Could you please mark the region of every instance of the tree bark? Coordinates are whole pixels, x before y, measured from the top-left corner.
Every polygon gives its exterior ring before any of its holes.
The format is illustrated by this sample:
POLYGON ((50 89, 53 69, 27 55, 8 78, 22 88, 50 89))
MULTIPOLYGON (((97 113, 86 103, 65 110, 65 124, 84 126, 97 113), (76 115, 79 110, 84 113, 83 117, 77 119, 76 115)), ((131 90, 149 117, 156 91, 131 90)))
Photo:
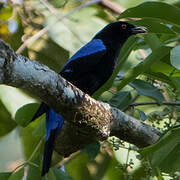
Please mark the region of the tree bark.
POLYGON ((40 98, 52 108, 63 116, 66 120, 62 130, 56 142, 56 151, 60 154, 66 156, 82 148, 95 140, 104 140, 110 136, 114 136, 131 143, 139 147, 144 147, 153 144, 158 140, 161 133, 160 131, 127 115, 118 109, 110 106, 109 104, 98 101, 92 98, 64 79, 58 74, 53 71, 46 66, 15 53, 4 41, 0 40, 0 84, 4 84, 23 89, 40 98))

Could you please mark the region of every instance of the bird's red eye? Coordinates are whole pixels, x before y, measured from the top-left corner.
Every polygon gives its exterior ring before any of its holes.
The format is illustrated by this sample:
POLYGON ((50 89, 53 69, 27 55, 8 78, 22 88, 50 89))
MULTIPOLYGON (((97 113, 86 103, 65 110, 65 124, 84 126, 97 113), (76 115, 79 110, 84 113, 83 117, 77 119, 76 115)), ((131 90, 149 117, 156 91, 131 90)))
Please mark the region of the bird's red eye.
POLYGON ((127 25, 125 24, 123 24, 121 25, 122 29, 126 29, 127 27, 127 25))

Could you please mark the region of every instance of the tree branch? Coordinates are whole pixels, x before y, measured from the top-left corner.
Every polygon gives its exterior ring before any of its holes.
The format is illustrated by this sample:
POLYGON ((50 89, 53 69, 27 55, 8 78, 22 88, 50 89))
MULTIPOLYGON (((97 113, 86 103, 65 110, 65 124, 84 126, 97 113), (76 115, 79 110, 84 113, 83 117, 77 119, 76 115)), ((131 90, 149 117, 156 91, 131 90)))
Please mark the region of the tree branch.
POLYGON ((133 118, 127 115, 118 109, 110 106, 109 104, 97 101, 74 86, 59 75, 47 67, 20 55, 16 54, 10 47, 1 40, 0 41, 0 84, 4 84, 24 89, 36 96, 40 98, 57 112, 59 112, 66 120, 61 133, 56 142, 56 151, 62 155, 68 155, 82 148, 95 140, 103 140, 110 136, 116 136, 123 140, 127 141, 139 147, 144 147, 153 144, 158 140, 161 133, 160 131, 133 118))

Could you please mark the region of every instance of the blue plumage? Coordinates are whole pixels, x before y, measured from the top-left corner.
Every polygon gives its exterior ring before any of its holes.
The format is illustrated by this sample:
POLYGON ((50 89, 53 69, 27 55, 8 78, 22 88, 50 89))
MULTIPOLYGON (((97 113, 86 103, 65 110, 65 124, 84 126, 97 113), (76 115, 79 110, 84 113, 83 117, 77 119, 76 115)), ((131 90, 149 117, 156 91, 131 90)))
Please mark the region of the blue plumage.
POLYGON ((70 69, 66 69, 64 72, 71 73, 69 72, 74 72, 70 69))
POLYGON ((88 43, 77 51, 68 61, 65 65, 64 67, 64 71, 62 72, 66 73, 70 73, 74 71, 71 69, 67 69, 67 67, 72 61, 76 61, 80 59, 86 59, 87 56, 94 55, 97 53, 104 52, 106 50, 106 46, 104 45, 102 40, 98 39, 94 39, 88 43))
MULTIPOLYGON (((91 41, 84 46, 71 57, 64 67, 60 73, 60 75, 80 89, 87 94, 91 95, 107 81, 111 75, 115 67, 120 50, 123 45, 130 35, 145 32, 145 31, 138 27, 127 23, 118 21, 108 25, 95 35, 91 41)), ((56 138, 59 134, 64 122, 63 117, 50 108, 43 102, 40 107, 34 116, 32 121, 41 115, 46 112, 46 138, 44 154, 43 163, 42 176, 49 171, 51 160, 56 138)))
POLYGON ((42 174, 43 176, 45 171, 46 173, 50 166, 52 154, 54 149, 55 143, 56 138, 59 134, 64 122, 64 118, 59 114, 54 111, 53 109, 49 109, 46 113, 46 134, 45 147, 43 159, 43 165, 42 174))
POLYGON ((49 138, 52 130, 56 130, 57 128, 57 132, 56 136, 57 135, 59 134, 64 122, 64 118, 59 114, 57 113, 52 109, 50 109, 46 114, 46 142, 49 138))
POLYGON ((65 66, 71 62, 71 61, 76 60, 79 58, 83 58, 90 55, 101 52, 102 51, 106 50, 106 46, 104 44, 102 40, 98 39, 94 39, 88 43, 75 53, 69 60, 66 64, 65 66))

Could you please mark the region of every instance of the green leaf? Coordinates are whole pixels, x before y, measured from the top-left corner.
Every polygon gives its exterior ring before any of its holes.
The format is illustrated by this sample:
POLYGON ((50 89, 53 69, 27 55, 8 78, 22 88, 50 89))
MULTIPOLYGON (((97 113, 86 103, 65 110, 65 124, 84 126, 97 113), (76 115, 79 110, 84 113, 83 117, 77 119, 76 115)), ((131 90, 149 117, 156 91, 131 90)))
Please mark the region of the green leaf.
POLYGON ((147 96, 154 99, 159 103, 160 103, 161 105, 162 101, 164 101, 164 98, 162 94, 159 90, 159 89, 154 86, 151 84, 142 80, 138 79, 136 79, 136 80, 130 83, 129 85, 136 89, 137 92, 141 95, 147 96))
POLYGON ((54 1, 50 1, 49 3, 56 8, 63 8, 69 1, 70 0, 66 1, 68 0, 60 0, 62 1, 56 0, 52 0, 54 1))
POLYGON ((6 6, 6 7, 1 9, 0 12, 0 20, 8 20, 12 15, 12 13, 13 11, 11 6, 6 6))
MULTIPOLYGON (((172 30, 179 34, 180 34, 180 28, 176 26, 172 26, 172 30)), ((179 40, 179 39, 178 35, 174 40, 175 41, 177 37, 177 40, 179 40)))
POLYGON ((2 103, 0 100, 0 137, 5 135, 13 130, 17 125, 13 119, 12 119, 10 114, 3 104, 2 103))
POLYGON ((180 127, 179 127, 168 131, 165 135, 161 137, 161 138, 157 143, 153 145, 140 150, 141 155, 144 157, 148 157, 153 167, 158 167, 162 171, 168 173, 173 173, 180 170, 180 143, 179 139, 180 135, 180 127))
MULTIPOLYGON (((103 178, 103 179, 114 180, 124 180, 129 178, 125 178, 123 169, 119 168, 121 166, 119 165, 123 165, 114 157, 116 156, 109 157, 107 156, 103 157, 108 159, 104 162, 107 162, 99 165, 103 166, 105 167, 101 167, 104 169, 105 173, 104 177, 103 178), (109 166, 107 168, 107 170, 105 166, 109 166)), ((99 176, 99 173, 98 174, 99 176)))
POLYGON ((144 121, 148 118, 147 117, 145 113, 139 109, 137 109, 139 113, 141 120, 144 121))
POLYGON ((175 24, 180 25, 180 21, 176 21, 179 19, 180 19, 180 9, 172 5, 166 3, 160 2, 145 2, 135 7, 131 8, 128 9, 123 12, 119 17, 120 18, 132 17, 141 18, 152 18, 164 20, 171 23, 175 24))
POLYGON ((90 160, 92 160, 96 157, 100 150, 100 143, 96 141, 92 143, 86 146, 86 147, 80 150, 83 152, 84 152, 89 156, 90 160))
POLYGON ((172 77, 170 78, 174 85, 179 91, 180 93, 180 77, 172 77))
POLYGON ((19 108, 25 104, 29 103, 30 102, 34 102, 35 100, 26 94, 21 91, 21 90, 10 86, 2 85, 0 87, 0 98, 3 104, 6 108, 13 118, 14 118, 16 112, 19 108))
POLYGON ((8 179, 9 180, 21 180, 23 178, 24 174, 24 168, 22 168, 20 169, 11 175, 8 179))
POLYGON ((13 172, 1 172, 0 175, 0 180, 8 180, 8 179, 12 173, 13 172))
POLYGON ((127 108, 131 102, 132 96, 131 98, 131 93, 128 91, 121 91, 115 95, 111 98, 109 102, 110 104, 111 105, 120 109, 121 110, 123 110, 127 108))
POLYGON ((38 167, 33 166, 29 166, 28 170, 27 179, 28 180, 37 180, 35 179, 39 180, 42 180, 41 171, 42 170, 38 167))
POLYGON ((167 55, 168 55, 171 49, 170 47, 162 46, 160 46, 160 47, 156 49, 143 61, 142 61, 132 69, 131 69, 124 75, 122 80, 117 84, 118 90, 122 89, 124 86, 128 84, 135 79, 138 75, 142 74, 150 69, 152 65, 156 65, 156 63, 160 61, 162 59, 167 55))
POLYGON ((33 135, 38 135, 36 136, 44 137, 45 135, 45 121, 46 123, 45 118, 45 114, 43 115, 42 116, 38 118, 40 122, 39 123, 36 127, 32 132, 33 135))
POLYGON ((49 175, 47 175, 49 180, 73 180, 73 179, 61 170, 60 170, 56 168, 51 168, 48 174, 49 175))
MULTIPOLYGON (((69 51, 74 53, 84 44, 91 40, 91 39, 102 27, 106 25, 106 20, 105 22, 102 18, 98 18, 96 15, 98 12, 98 8, 92 7, 87 7, 85 8, 80 10, 67 18, 62 20, 57 23, 48 31, 51 38, 57 43, 65 49, 69 51), (87 21, 87 19, 91 19, 91 21, 87 21)), ((46 25, 49 25, 57 19, 55 16, 49 16, 46 20, 46 25)))
POLYGON ((165 82, 171 85, 173 85, 173 83, 172 83, 170 78, 166 75, 161 72, 154 72, 150 70, 147 71, 142 74, 146 74, 145 75, 154 79, 159 80, 163 82, 165 82))
POLYGON ((22 136, 20 136, 22 144, 24 155, 24 157, 28 160, 31 156, 31 161, 36 159, 39 156, 43 154, 43 148, 44 150, 43 143, 44 142, 42 138, 42 137, 37 136, 33 134, 32 133, 35 128, 36 128, 36 124, 39 122, 39 118, 38 120, 33 123, 32 123, 28 126, 24 128, 20 128, 20 135, 22 136), (40 147, 37 150, 37 148, 39 145, 40 147), (32 155, 33 153, 33 157, 32 155))
MULTIPOLYGON (((172 77, 180 77, 180 71, 172 66, 172 65, 168 63, 170 62, 167 62, 163 61, 163 59, 154 64, 150 67, 150 70, 157 73, 158 72, 160 72, 166 75, 167 76, 169 76, 169 78, 172 77), (159 68, 160 67, 162 68, 159 68)), ((168 56, 168 58, 167 61, 169 58, 168 56)))
POLYGON ((177 69, 180 70, 180 45, 175 47, 171 50, 170 55, 170 59, 172 66, 173 66, 177 69))
POLYGON ((80 153, 80 154, 74 157, 73 160, 74 161, 68 161, 66 165, 66 172, 75 180, 84 180, 84 177, 86 177, 86 180, 90 180, 94 179, 92 178, 88 168, 87 166, 89 161, 89 159, 88 155, 84 153, 80 153))
POLYGON ((148 29, 148 33, 153 33, 164 34, 168 34, 175 35, 175 32, 168 27, 164 24, 161 22, 154 19, 150 19, 152 18, 148 19, 144 19, 135 21, 129 21, 129 23, 137 25, 146 27, 148 29))
POLYGON ((163 176, 162 176, 160 171, 157 167, 158 171, 157 169, 158 173, 158 180, 164 180, 163 176))
POLYGON ((15 116, 15 120, 17 123, 18 124, 24 127, 26 127, 30 122, 36 111, 39 107, 39 104, 37 103, 29 103, 31 104, 27 104, 18 109, 15 116))

